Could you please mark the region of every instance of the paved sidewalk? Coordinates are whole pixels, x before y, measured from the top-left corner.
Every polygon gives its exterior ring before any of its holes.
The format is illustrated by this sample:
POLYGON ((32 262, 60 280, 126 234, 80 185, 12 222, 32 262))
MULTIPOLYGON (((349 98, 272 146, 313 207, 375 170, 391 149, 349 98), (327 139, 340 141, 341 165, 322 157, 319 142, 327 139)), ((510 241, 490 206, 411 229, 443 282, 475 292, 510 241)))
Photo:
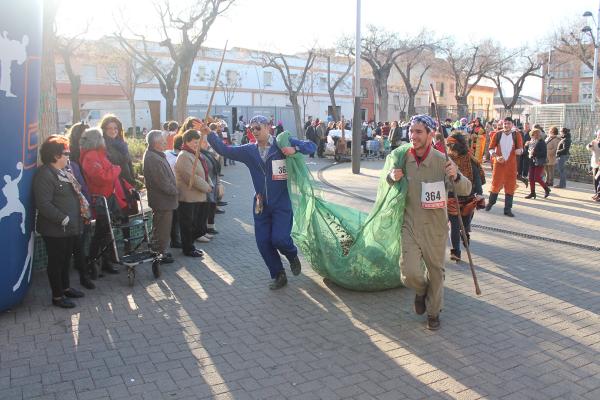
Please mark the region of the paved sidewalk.
MULTIPOLYGON (((600 399, 600 269, 597 252, 483 231, 473 232, 473 250, 483 296, 475 296, 466 264, 447 264, 445 303, 440 332, 425 331, 423 318, 412 313, 413 292, 404 288, 375 293, 354 292, 328 285, 305 264, 301 277, 290 276, 287 288, 273 293, 267 289, 269 274, 257 251, 253 235, 250 178, 243 164, 225 168, 227 213, 218 216, 217 228, 221 233, 202 248, 208 253, 203 261, 177 256, 176 263, 163 267, 163 276, 155 282, 148 264, 140 267, 134 288, 128 288, 125 274, 100 278, 97 289, 88 293, 72 311, 52 307, 45 273, 37 273, 25 302, 13 311, 0 314, 0 399, 395 399, 600 399)), ((597 205, 579 200, 580 190, 574 189, 534 202, 518 199, 515 209, 517 220, 500 216, 501 203, 490 213, 478 213, 476 223, 501 223, 513 230, 538 229, 594 242, 594 232, 584 232, 599 216, 597 205), (539 205, 535 212, 529 203, 539 205)), ((349 175, 349 163, 334 167, 323 174, 326 179, 369 197, 369 183, 379 175, 379 167, 372 162, 363 164, 363 177, 349 175)), ((368 210, 370 203, 330 193, 340 201, 368 210)), ((317 160, 308 166, 315 171, 329 161, 317 160)))

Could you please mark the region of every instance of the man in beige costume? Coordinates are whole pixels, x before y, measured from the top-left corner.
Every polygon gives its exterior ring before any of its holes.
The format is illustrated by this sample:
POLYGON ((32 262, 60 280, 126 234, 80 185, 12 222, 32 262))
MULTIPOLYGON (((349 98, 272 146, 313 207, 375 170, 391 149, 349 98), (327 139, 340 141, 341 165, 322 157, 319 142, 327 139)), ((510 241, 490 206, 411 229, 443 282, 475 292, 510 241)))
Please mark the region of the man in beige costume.
POLYGON ((471 190, 471 182, 459 173, 457 166, 451 161, 446 161, 445 156, 433 148, 432 142, 435 132, 436 125, 433 119, 426 115, 416 115, 411 118, 409 135, 413 148, 407 153, 404 169, 391 169, 387 180, 391 184, 407 178, 408 186, 402 231, 402 253, 400 263, 402 283, 407 287, 415 289, 416 293, 414 305, 415 312, 421 316, 427 311, 427 329, 436 330, 440 327, 439 314, 443 305, 443 287, 446 246, 448 236, 447 197, 447 189, 450 185, 450 180, 454 181, 455 190, 458 195, 469 195, 471 190), (421 267, 425 263, 425 270, 421 267))

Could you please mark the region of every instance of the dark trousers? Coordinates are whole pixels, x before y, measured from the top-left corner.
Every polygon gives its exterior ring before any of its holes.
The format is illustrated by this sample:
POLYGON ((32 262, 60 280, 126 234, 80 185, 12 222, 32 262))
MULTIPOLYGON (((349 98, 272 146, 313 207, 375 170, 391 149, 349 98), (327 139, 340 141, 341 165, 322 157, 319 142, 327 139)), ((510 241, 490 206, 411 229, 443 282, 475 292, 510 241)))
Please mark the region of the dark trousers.
POLYGON ((90 246, 89 253, 90 257, 95 258, 99 257, 102 250, 108 245, 108 248, 102 255, 104 262, 108 261, 112 258, 114 258, 114 251, 111 245, 112 238, 111 237, 110 227, 107 216, 104 214, 97 214, 93 237, 90 246))
POLYGON ((536 166, 531 164, 529 168, 529 179, 530 189, 531 193, 535 193, 535 185, 536 181, 545 191, 548 187, 542 178, 542 174, 544 170, 544 166, 536 166))
POLYGON ((178 213, 181 238, 182 245, 182 249, 185 254, 195 251, 194 240, 206 233, 207 208, 207 203, 193 202, 195 203, 183 202, 179 202, 178 213), (204 221, 204 227, 201 226, 202 221, 204 221))
POLYGON ((216 209, 217 204, 214 202, 209 202, 208 205, 208 209, 207 224, 210 225, 214 225, 215 221, 216 209))
POLYGON ((525 149, 523 155, 519 156, 517 156, 517 175, 521 177, 525 177, 525 179, 528 175, 530 163, 529 157, 527 157, 526 153, 525 149))
POLYGON ((70 288, 69 273, 70 262, 74 244, 78 237, 77 236, 61 237, 54 237, 42 236, 46 246, 47 256, 47 273, 52 293, 53 298, 59 298, 63 296, 65 290, 70 288))
POLYGON ((596 177, 600 168, 593 168, 594 190, 596 194, 600 194, 600 176, 596 177))
POLYGON ((292 210, 273 206, 266 205, 261 214, 254 214, 255 234, 255 238, 259 251, 269 270, 272 279, 276 278, 279 272, 284 269, 279 253, 283 254, 288 260, 293 260, 297 253, 297 249, 291 237, 291 232, 293 221, 293 217, 292 210))
POLYGON ((171 237, 171 244, 180 243, 181 243, 181 237, 180 232, 178 212, 176 208, 173 212, 170 237, 171 237))
POLYGON ((89 224, 85 224, 83 234, 76 237, 73 243, 73 252, 74 264, 79 273, 81 279, 89 277, 89 266, 88 262, 89 252, 89 248, 86 244, 91 233, 91 227, 89 224))
MULTIPOLYGON (((453 215, 448 215, 451 225, 451 241, 454 252, 459 258, 461 254, 460 240, 461 240, 460 228, 460 224, 457 216, 453 215)), ((462 216, 462 219, 465 230, 465 233, 468 239, 470 236, 470 226, 473 215, 473 213, 467 216, 462 216)))

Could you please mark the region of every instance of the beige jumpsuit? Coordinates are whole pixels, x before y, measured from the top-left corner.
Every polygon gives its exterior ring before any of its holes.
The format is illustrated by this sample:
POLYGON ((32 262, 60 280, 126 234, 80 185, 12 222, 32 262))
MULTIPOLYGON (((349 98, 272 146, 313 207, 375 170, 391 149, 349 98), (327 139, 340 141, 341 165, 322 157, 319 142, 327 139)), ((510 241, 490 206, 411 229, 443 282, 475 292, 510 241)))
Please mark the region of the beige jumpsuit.
MULTIPOLYGON (((408 179, 408 186, 402 231, 402 255, 400 260, 401 278, 404 285, 415 290, 418 295, 427 294, 426 302, 427 314, 434 317, 438 315, 443 305, 443 285, 446 247, 448 235, 448 220, 446 208, 426 209, 421 207, 421 194, 422 182, 430 183, 444 181, 447 193, 450 185, 445 173, 445 156, 439 152, 432 149, 418 167, 414 156, 407 154, 403 179, 408 179), (422 269, 422 260, 425 264, 426 270, 422 269)), ((460 179, 454 183, 457 194, 463 196, 469 195, 471 191, 471 182, 459 173, 460 179)))

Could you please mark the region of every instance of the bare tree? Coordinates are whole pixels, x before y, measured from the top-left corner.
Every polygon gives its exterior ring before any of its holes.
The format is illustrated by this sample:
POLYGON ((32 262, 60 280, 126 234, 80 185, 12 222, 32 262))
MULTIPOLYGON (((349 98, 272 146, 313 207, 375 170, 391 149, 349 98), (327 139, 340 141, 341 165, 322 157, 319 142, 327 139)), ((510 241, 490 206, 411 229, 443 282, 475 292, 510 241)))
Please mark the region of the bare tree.
MULTIPOLYGON (((392 68, 397 58, 404 54, 422 46, 422 43, 415 43, 410 40, 401 40, 397 33, 389 32, 373 25, 369 25, 365 36, 363 37, 361 47, 361 59, 365 61, 371 68, 373 74, 378 102, 378 116, 380 121, 388 121, 388 101, 389 97, 387 83, 392 68)), ((343 44, 344 48, 354 55, 354 45, 350 39, 344 39, 343 44)))
POLYGON ((489 71, 502 60, 498 60, 498 51, 497 46, 487 39, 476 44, 462 45, 458 45, 452 40, 448 40, 439 48, 444 55, 448 72, 453 78, 455 83, 455 97, 457 102, 459 115, 466 115, 468 111, 468 96, 474 86, 476 86, 489 71))
POLYGON ((332 108, 333 119, 336 121, 340 121, 340 116, 337 111, 337 106, 335 98, 335 92, 339 85, 343 82, 350 73, 355 62, 348 48, 343 46, 343 38, 341 44, 335 47, 337 49, 331 49, 321 50, 319 56, 325 59, 327 64, 327 88, 329 95, 332 108), (345 71, 336 75, 332 74, 331 67, 332 58, 334 61, 343 60, 347 67, 345 71))
POLYGON ((415 98, 422 84, 423 78, 433 65, 435 58, 433 51, 429 48, 423 47, 419 47, 410 50, 399 57, 393 64, 400 75, 406 91, 406 103, 408 116, 415 115, 415 98))
POLYGON ((304 83, 300 91, 302 101, 303 111, 302 120, 306 122, 306 108, 308 104, 309 99, 313 97, 314 95, 315 76, 315 72, 311 68, 308 72, 304 83))
POLYGON ((316 52, 312 49, 308 51, 304 68, 295 70, 289 65, 288 60, 289 56, 278 53, 262 53, 258 55, 263 67, 271 67, 277 70, 280 74, 287 90, 289 98, 293 108, 295 118, 296 130, 296 134, 300 137, 304 136, 302 121, 298 96, 304 86, 308 71, 311 69, 316 57, 316 52), (295 74, 293 71, 299 71, 295 74))
POLYGON ((120 46, 116 44, 104 42, 99 47, 99 64, 103 66, 107 76, 111 82, 118 84, 123 94, 128 101, 130 109, 130 114, 132 126, 134 136, 136 132, 136 116, 135 95, 138 85, 150 82, 153 78, 151 73, 138 61, 120 46))
POLYGON ((505 109, 511 113, 513 108, 517 102, 524 84, 528 77, 537 77, 542 78, 541 72, 541 68, 544 62, 543 58, 530 55, 537 53, 525 47, 514 52, 509 50, 510 56, 502 57, 504 61, 495 65, 490 71, 485 74, 485 77, 493 81, 498 91, 501 100, 505 109), (512 93, 512 97, 506 97, 506 85, 512 93))
POLYGON ((136 35, 141 39, 135 42, 125 38, 121 33, 115 33, 115 37, 123 49, 153 75, 158 82, 161 94, 165 100, 166 106, 166 120, 174 120, 174 103, 176 95, 175 87, 177 83, 179 69, 176 63, 162 60, 155 57, 150 50, 148 40, 142 35, 136 35))
MULTIPOLYGON (((553 49, 559 53, 570 56, 577 59, 588 67, 593 72, 593 67, 594 49, 596 45, 600 45, 597 41, 600 40, 592 35, 582 32, 581 28, 585 24, 579 19, 567 23, 556 30, 552 35, 549 41, 553 49)), ((597 71, 597 77, 600 77, 600 68, 597 71)))
POLYGON ((72 59, 84 43, 84 39, 80 38, 89 30, 87 25, 85 30, 71 37, 59 36, 56 40, 56 49, 63 59, 65 67, 65 71, 69 79, 71 87, 72 120, 72 124, 81 120, 79 93, 81 85, 81 75, 73 70, 72 59))
POLYGON ((177 119, 182 122, 187 115, 187 100, 193 64, 198 52, 206 38, 210 28, 218 16, 222 14, 233 4, 235 0, 196 0, 191 6, 174 13, 168 0, 163 0, 162 4, 157 4, 156 8, 160 17, 163 39, 160 44, 168 49, 170 56, 179 69, 179 80, 177 86, 177 119), (175 30, 180 37, 176 44, 171 38, 175 30))
POLYGON ((40 117, 39 126, 39 143, 43 143, 47 137, 58 132, 58 122, 57 99, 56 81, 55 58, 56 35, 55 28, 55 20, 58 8, 58 0, 48 0, 43 3, 43 23, 42 52, 40 92, 40 106, 39 113, 40 117))

